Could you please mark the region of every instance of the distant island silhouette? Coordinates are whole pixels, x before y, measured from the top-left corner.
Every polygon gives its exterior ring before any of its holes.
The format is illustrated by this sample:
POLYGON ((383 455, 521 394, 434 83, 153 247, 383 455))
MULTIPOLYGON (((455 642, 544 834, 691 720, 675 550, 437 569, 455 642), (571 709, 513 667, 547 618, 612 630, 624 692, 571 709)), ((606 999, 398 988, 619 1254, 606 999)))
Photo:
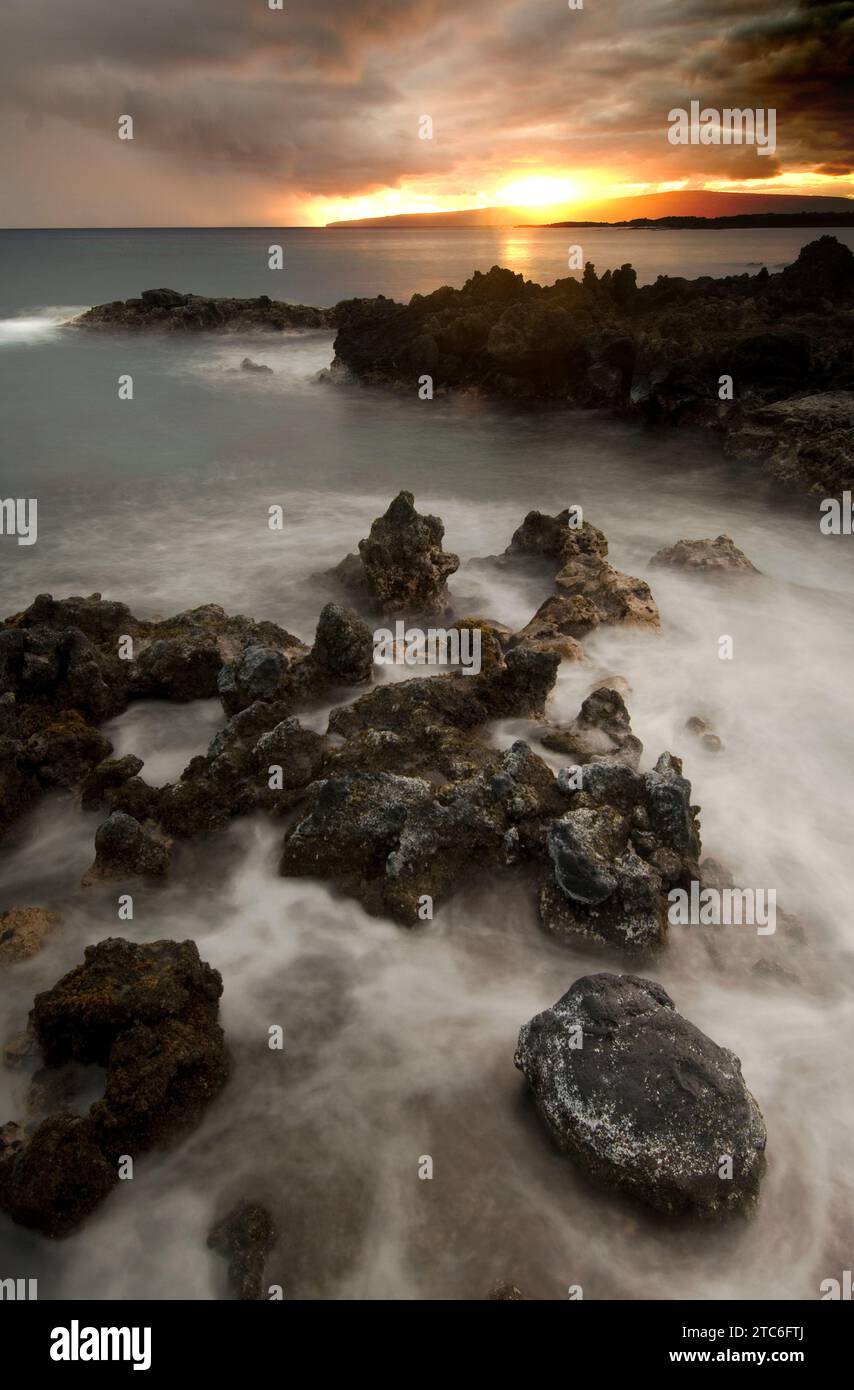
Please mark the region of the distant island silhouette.
POLYGON ((472 208, 451 212, 425 212, 394 214, 327 223, 328 228, 421 228, 488 227, 505 228, 542 226, 591 227, 658 226, 675 229, 774 227, 848 227, 854 217, 854 199, 814 195, 732 193, 709 190, 683 190, 585 202, 574 207, 556 205, 540 208, 509 206, 472 208), (568 212, 575 212, 576 216, 568 219, 568 212))
POLYGON ((849 213, 815 212, 789 213, 759 213, 712 217, 686 216, 666 216, 658 218, 638 218, 614 222, 578 221, 561 221, 544 224, 516 224, 525 227, 546 225, 550 227, 682 230, 723 230, 763 228, 843 228, 854 226, 854 211, 849 213))

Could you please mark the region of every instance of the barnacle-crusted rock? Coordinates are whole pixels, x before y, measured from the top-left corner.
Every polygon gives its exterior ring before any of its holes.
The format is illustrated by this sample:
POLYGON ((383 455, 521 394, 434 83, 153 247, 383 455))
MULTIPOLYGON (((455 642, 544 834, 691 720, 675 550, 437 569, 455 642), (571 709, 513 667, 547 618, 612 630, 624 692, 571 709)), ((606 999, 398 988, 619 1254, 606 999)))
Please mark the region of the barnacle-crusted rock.
MULTIPOLYGON (((105 772, 102 786, 92 770, 105 760, 112 747, 95 725, 122 712, 132 698, 155 697, 179 701, 214 696, 222 679, 228 705, 231 688, 238 692, 230 707, 240 708, 254 697, 242 694, 229 674, 242 668, 248 648, 271 649, 277 662, 286 668, 305 662, 309 648, 276 624, 228 614, 218 605, 204 605, 167 619, 138 620, 124 604, 104 599, 98 593, 61 599, 39 594, 29 608, 7 619, 0 629, 0 830, 4 829, 38 792, 49 787, 83 792, 85 806, 109 805, 114 793, 121 790, 124 810, 147 816, 152 795, 130 777, 124 790, 119 772, 105 772)), ((296 686, 286 691, 292 704, 296 686)))
POLYGON ((161 836, 189 837, 223 828, 233 817, 262 809, 277 815, 288 810, 306 785, 315 779, 332 750, 327 738, 303 727, 297 718, 288 714, 289 701, 257 701, 237 712, 213 738, 206 754, 193 757, 177 782, 153 789, 136 775, 104 791, 107 808, 156 825, 161 836))
POLYGON ((110 741, 73 711, 68 711, 60 718, 51 722, 30 738, 23 747, 23 759, 30 767, 40 786, 47 788, 72 788, 80 784, 89 774, 92 768, 102 762, 113 748, 110 741))
POLYGON ((0 1208, 19 1224, 36 1229, 49 1236, 60 1237, 70 1234, 104 1199, 118 1180, 117 1168, 101 1151, 92 1121, 67 1113, 59 1113, 44 1120, 30 1136, 20 1128, 18 1144, 0 1152, 0 1208))
POLYGON ((0 1207, 18 1221, 53 1236, 67 1235, 103 1198, 118 1179, 117 1164, 122 1155, 135 1156, 156 1144, 170 1141, 195 1124, 228 1077, 228 1060, 217 1016, 222 986, 221 975, 201 960, 194 942, 161 941, 141 945, 120 939, 108 939, 86 949, 84 961, 49 990, 36 996, 31 1016, 32 1028, 48 1068, 57 1069, 73 1062, 106 1067, 104 1098, 94 1103, 86 1117, 63 1113, 48 1116, 31 1134, 22 1132, 0 1152, 0 1207))
POLYGON ((370 630, 354 611, 330 602, 321 610, 313 646, 310 650, 292 638, 290 644, 247 645, 236 659, 222 668, 218 680, 218 692, 227 714, 235 715, 256 702, 278 703, 290 707, 297 701, 310 699, 337 684, 358 684, 370 680, 373 664, 373 638, 370 630))
MULTIPOLYGON (((283 790, 292 790, 306 786, 314 779, 329 751, 329 744, 325 737, 303 727, 295 717, 290 717, 277 724, 268 732, 262 734, 255 743, 251 755, 254 766, 262 773, 268 772, 270 768, 281 768, 281 784, 283 790)), ((259 794, 259 804, 265 804, 266 799, 263 790, 259 794)))
POLYGON ((214 635, 197 640, 176 637, 156 639, 140 651, 136 661, 131 688, 136 696, 158 696, 183 702, 217 696, 218 678, 224 662, 214 635))
POLYGON ((599 620, 595 605, 588 599, 575 596, 552 595, 543 602, 528 623, 510 638, 507 644, 508 648, 523 646, 535 650, 554 650, 564 659, 575 661, 584 659, 584 652, 579 640, 596 626, 599 620))
POLYGON ((38 1042, 48 1066, 56 1066, 68 1060, 107 1066, 114 1041, 119 1034, 137 1026, 156 1027, 170 1018, 193 1022, 198 1028, 215 1026, 222 985, 220 974, 200 959, 195 943, 165 940, 141 945, 119 938, 109 938, 86 948, 84 960, 50 989, 36 996, 31 1018, 38 1042))
POLYGON ((672 1000, 659 984, 630 975, 597 974, 578 980, 554 1007, 536 1016, 521 1028, 514 1062, 530 1084, 539 1110, 556 1144, 598 1183, 627 1192, 668 1215, 687 1212, 711 1219, 755 1206, 764 1165, 765 1128, 759 1108, 744 1083, 739 1058, 710 1039, 675 1010, 672 1000))
POLYGON ((852 380, 846 390, 822 390, 745 408, 733 422, 725 440, 724 448, 727 456, 758 463, 764 472, 780 482, 808 487, 810 491, 834 497, 854 486, 854 388, 852 380))

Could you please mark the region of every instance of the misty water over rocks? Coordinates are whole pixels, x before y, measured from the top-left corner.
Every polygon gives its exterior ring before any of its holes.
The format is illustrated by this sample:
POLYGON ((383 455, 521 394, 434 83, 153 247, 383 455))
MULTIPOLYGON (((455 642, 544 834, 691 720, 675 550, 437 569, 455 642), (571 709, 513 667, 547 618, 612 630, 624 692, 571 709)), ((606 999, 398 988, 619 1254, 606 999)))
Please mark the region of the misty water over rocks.
MULTIPOLYGON (((191 938, 225 981, 220 1015, 235 1062, 232 1081, 178 1148, 149 1153, 75 1236, 51 1243, 3 1220, 3 1239, 22 1274, 39 1276, 40 1298, 224 1298, 224 1264, 204 1244, 212 1222, 249 1190, 269 1206, 281 1234, 266 1271, 288 1298, 480 1298, 499 1279, 511 1279, 529 1298, 560 1299, 576 1283, 588 1298, 809 1298, 850 1259, 854 1110, 850 1090, 852 951, 849 925, 854 583, 847 538, 820 535, 817 499, 786 498, 719 458, 714 441, 690 432, 655 434, 598 415, 516 410, 464 399, 422 403, 316 382, 331 355, 331 333, 257 342, 74 341, 36 333, 1 362, 10 379, 12 448, 4 495, 26 476, 40 498, 39 545, 0 552, 5 615, 27 606, 37 592, 103 594, 148 617, 207 603, 277 622, 309 643, 326 594, 315 577, 352 549, 402 487, 445 522, 445 546, 463 560, 449 587, 460 608, 521 628, 547 595, 540 583, 467 562, 502 551, 530 507, 553 514, 574 503, 609 536, 611 563, 649 581, 661 613, 661 633, 605 627, 586 640, 587 662, 563 664, 547 713, 567 721, 599 680, 621 676, 646 771, 665 749, 681 756, 701 814, 704 853, 727 863, 739 883, 776 887, 781 908, 801 915, 817 965, 800 984, 717 970, 686 927, 673 927, 660 959, 639 971, 663 983, 681 1013, 736 1054, 768 1125, 768 1167, 755 1219, 719 1227, 661 1220, 619 1196, 595 1190, 551 1144, 512 1061, 519 1028, 590 971, 626 969, 623 962, 554 942, 540 927, 530 888, 511 873, 469 884, 415 932, 404 931, 313 881, 278 877, 282 825, 253 817, 176 851, 168 880, 137 893, 134 921, 117 922, 115 884, 79 889, 100 817, 52 794, 25 817, 3 850, 1 904, 57 906, 63 928, 36 957, 0 972, 0 1033, 5 1040, 23 1027, 33 996, 79 962, 85 945, 116 934, 138 941, 191 938), (745 584, 648 568, 651 555, 680 538, 731 535, 762 573, 745 584), (724 747, 710 753, 684 729, 692 715, 708 720, 724 747), (134 403, 114 401, 117 370, 134 373, 134 403), (271 375, 231 371, 245 355, 274 368, 271 375), (267 529, 267 508, 283 506, 284 531, 267 529), (283 1026, 284 1052, 267 1049, 267 1029, 283 1026), (418 1181, 418 1159, 433 1157, 434 1180, 418 1181), (734 660, 719 660, 718 638, 733 637, 734 660)), ((152 784, 172 780, 225 721, 217 702, 171 705, 144 700, 104 727, 118 755, 137 753, 152 784)), ((0 1068, 2 1117, 21 1114, 31 1068, 0 1068)), ((492 728, 499 747, 532 732, 523 720, 492 728)))

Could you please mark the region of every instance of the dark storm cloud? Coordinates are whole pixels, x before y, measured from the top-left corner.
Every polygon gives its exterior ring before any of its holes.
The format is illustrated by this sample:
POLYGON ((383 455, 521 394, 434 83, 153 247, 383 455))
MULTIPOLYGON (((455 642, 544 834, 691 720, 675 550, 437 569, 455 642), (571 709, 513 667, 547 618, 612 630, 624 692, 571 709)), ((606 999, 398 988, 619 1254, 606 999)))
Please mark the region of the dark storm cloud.
POLYGON ((454 0, 285 0, 283 11, 270 11, 265 0, 67 0, 59 6, 55 0, 5 0, 3 25, 8 44, 18 53, 55 62, 94 64, 102 61, 135 69, 161 69, 190 64, 231 66, 260 51, 282 57, 298 53, 300 60, 320 67, 353 64, 366 46, 429 30, 444 15, 454 14, 454 0))
POLYGON ((818 3, 808 0, 791 10, 760 15, 734 26, 717 49, 711 50, 699 73, 714 90, 737 83, 756 96, 756 103, 776 108, 787 156, 825 166, 849 165, 854 117, 854 3, 818 3))

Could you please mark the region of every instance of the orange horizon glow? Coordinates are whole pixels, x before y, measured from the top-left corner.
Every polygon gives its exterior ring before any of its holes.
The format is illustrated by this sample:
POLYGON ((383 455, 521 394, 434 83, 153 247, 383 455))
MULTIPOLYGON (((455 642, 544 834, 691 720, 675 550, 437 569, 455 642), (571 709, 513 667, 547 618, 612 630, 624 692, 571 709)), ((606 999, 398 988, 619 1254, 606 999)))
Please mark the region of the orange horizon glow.
MULTIPOLYGON (((322 226, 331 222, 410 214, 452 212, 492 208, 543 211, 545 220, 556 220, 616 199, 678 191, 802 194, 854 197, 854 177, 823 174, 808 170, 784 172, 764 179, 740 180, 712 179, 699 183, 688 179, 633 182, 620 179, 602 170, 542 170, 518 171, 478 192, 453 192, 422 179, 403 180, 398 187, 386 187, 347 197, 308 197, 301 206, 306 225, 322 226)), ((276 221, 274 208, 270 220, 276 221)))

